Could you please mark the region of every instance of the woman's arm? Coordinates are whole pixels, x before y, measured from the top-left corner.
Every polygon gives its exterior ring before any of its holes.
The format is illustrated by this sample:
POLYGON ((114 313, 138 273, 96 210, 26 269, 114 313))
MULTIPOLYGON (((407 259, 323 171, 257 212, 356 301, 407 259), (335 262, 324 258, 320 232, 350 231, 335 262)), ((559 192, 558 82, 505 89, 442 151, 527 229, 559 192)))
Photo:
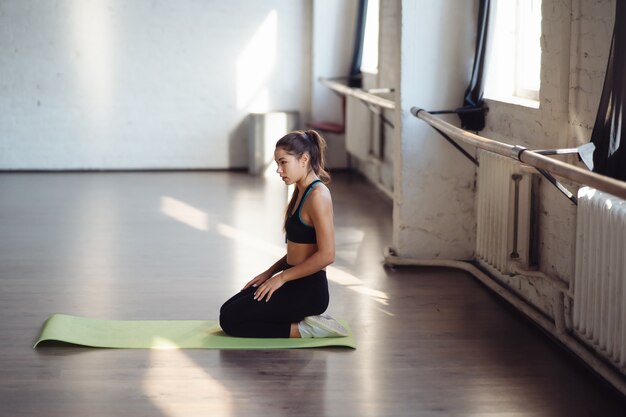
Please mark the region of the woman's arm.
POLYGON ((266 271, 265 272, 272 276, 279 272, 283 271, 288 266, 287 259, 287 255, 285 255, 275 263, 266 271))
POLYGON ((265 281, 255 293, 255 299, 260 301, 267 296, 266 301, 269 301, 273 292, 277 290, 286 282, 301 278, 312 274, 319 271, 334 262, 335 256, 335 247, 332 200, 330 194, 326 187, 317 187, 309 194, 309 214, 316 232, 317 250, 309 257, 305 261, 282 272, 265 281))
POLYGON ((265 271, 258 275, 250 281, 244 286, 242 290, 244 290, 252 286, 257 286, 261 284, 269 279, 274 275, 279 272, 284 270, 287 266, 287 255, 285 255, 271 266, 265 271))

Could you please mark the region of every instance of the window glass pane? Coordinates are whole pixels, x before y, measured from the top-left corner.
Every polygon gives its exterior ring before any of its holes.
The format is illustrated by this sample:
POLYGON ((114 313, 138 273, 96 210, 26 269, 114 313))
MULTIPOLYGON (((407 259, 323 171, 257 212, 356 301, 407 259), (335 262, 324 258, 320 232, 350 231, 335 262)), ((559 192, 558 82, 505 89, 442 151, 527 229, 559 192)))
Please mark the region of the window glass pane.
POLYGON ((516 83, 516 95, 527 98, 532 98, 538 100, 538 94, 540 86, 540 64, 541 50, 540 46, 541 26, 541 0, 524 0, 518 2, 518 37, 516 83))
POLYGON ((502 101, 513 102, 518 102, 518 99, 538 101, 539 97, 541 56, 540 42, 541 30, 541 0, 494 0, 492 4, 492 18, 489 36, 490 49, 487 64, 487 68, 485 84, 485 97, 502 101))
POLYGON ((368 0, 367 4, 365 30, 364 36, 363 51, 361 67, 361 71, 371 73, 377 73, 378 69, 378 53, 379 31, 379 0, 368 0))

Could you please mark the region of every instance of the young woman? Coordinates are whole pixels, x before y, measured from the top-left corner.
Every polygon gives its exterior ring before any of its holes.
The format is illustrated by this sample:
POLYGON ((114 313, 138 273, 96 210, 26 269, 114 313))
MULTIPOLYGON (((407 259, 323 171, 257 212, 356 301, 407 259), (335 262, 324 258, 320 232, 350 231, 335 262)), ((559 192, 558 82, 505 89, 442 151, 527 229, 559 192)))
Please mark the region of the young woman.
POLYGON ((332 199, 326 184, 331 179, 325 168, 325 142, 319 133, 313 130, 290 132, 276 143, 275 158, 277 171, 286 185, 295 184, 295 190, 286 210, 284 228, 286 233, 287 253, 269 268, 248 282, 240 292, 225 302, 220 311, 220 325, 227 334, 239 337, 275 338, 324 337, 338 337, 347 335, 346 329, 329 315, 322 315, 329 305, 329 295, 325 267, 334 262, 335 250, 332 199))

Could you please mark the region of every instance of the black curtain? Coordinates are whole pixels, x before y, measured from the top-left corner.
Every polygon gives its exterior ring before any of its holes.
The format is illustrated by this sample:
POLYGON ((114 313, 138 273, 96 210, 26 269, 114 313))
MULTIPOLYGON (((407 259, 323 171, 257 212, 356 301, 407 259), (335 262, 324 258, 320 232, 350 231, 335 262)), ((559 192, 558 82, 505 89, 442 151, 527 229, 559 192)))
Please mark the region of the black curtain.
POLYGON ((357 18, 355 28, 355 33, 353 53, 349 76, 348 77, 348 86, 358 88, 362 87, 362 76, 360 67, 361 67, 363 48, 366 16, 367 4, 367 0, 359 0, 357 18))
POLYGON ((626 68, 625 64, 626 46, 626 2, 622 0, 616 0, 616 11, 613 35, 604 84, 597 115, 591 138, 596 148, 593 155, 594 167, 593 171, 602 174, 621 180, 626 181, 626 144, 621 144, 621 139, 626 140, 624 115, 623 110, 626 103, 626 68))
POLYGON ((470 81, 465 93, 463 107, 457 110, 461 123, 462 128, 473 131, 481 131, 485 126, 485 114, 487 110, 484 106, 483 95, 484 72, 490 5, 490 0, 480 0, 477 24, 476 40, 474 62, 470 81))

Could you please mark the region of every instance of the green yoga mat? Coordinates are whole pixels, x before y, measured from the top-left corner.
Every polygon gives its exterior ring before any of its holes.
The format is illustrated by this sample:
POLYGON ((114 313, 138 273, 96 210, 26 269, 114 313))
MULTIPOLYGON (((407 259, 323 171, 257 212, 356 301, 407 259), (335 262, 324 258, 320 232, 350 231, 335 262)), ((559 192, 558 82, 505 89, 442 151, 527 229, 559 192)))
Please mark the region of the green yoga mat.
MULTIPOLYGON (((139 321, 117 320, 104 320, 58 314, 49 317, 44 324, 40 335, 33 348, 43 341, 51 340, 92 347, 107 348, 134 348, 167 349, 193 348, 202 349, 284 349, 326 347, 335 346, 356 349, 356 343, 351 332, 348 337, 330 338, 305 338, 301 339, 279 338, 269 339, 232 337, 225 334, 216 320, 149 320, 139 321)), ((346 323, 342 322, 347 329, 346 323)))

